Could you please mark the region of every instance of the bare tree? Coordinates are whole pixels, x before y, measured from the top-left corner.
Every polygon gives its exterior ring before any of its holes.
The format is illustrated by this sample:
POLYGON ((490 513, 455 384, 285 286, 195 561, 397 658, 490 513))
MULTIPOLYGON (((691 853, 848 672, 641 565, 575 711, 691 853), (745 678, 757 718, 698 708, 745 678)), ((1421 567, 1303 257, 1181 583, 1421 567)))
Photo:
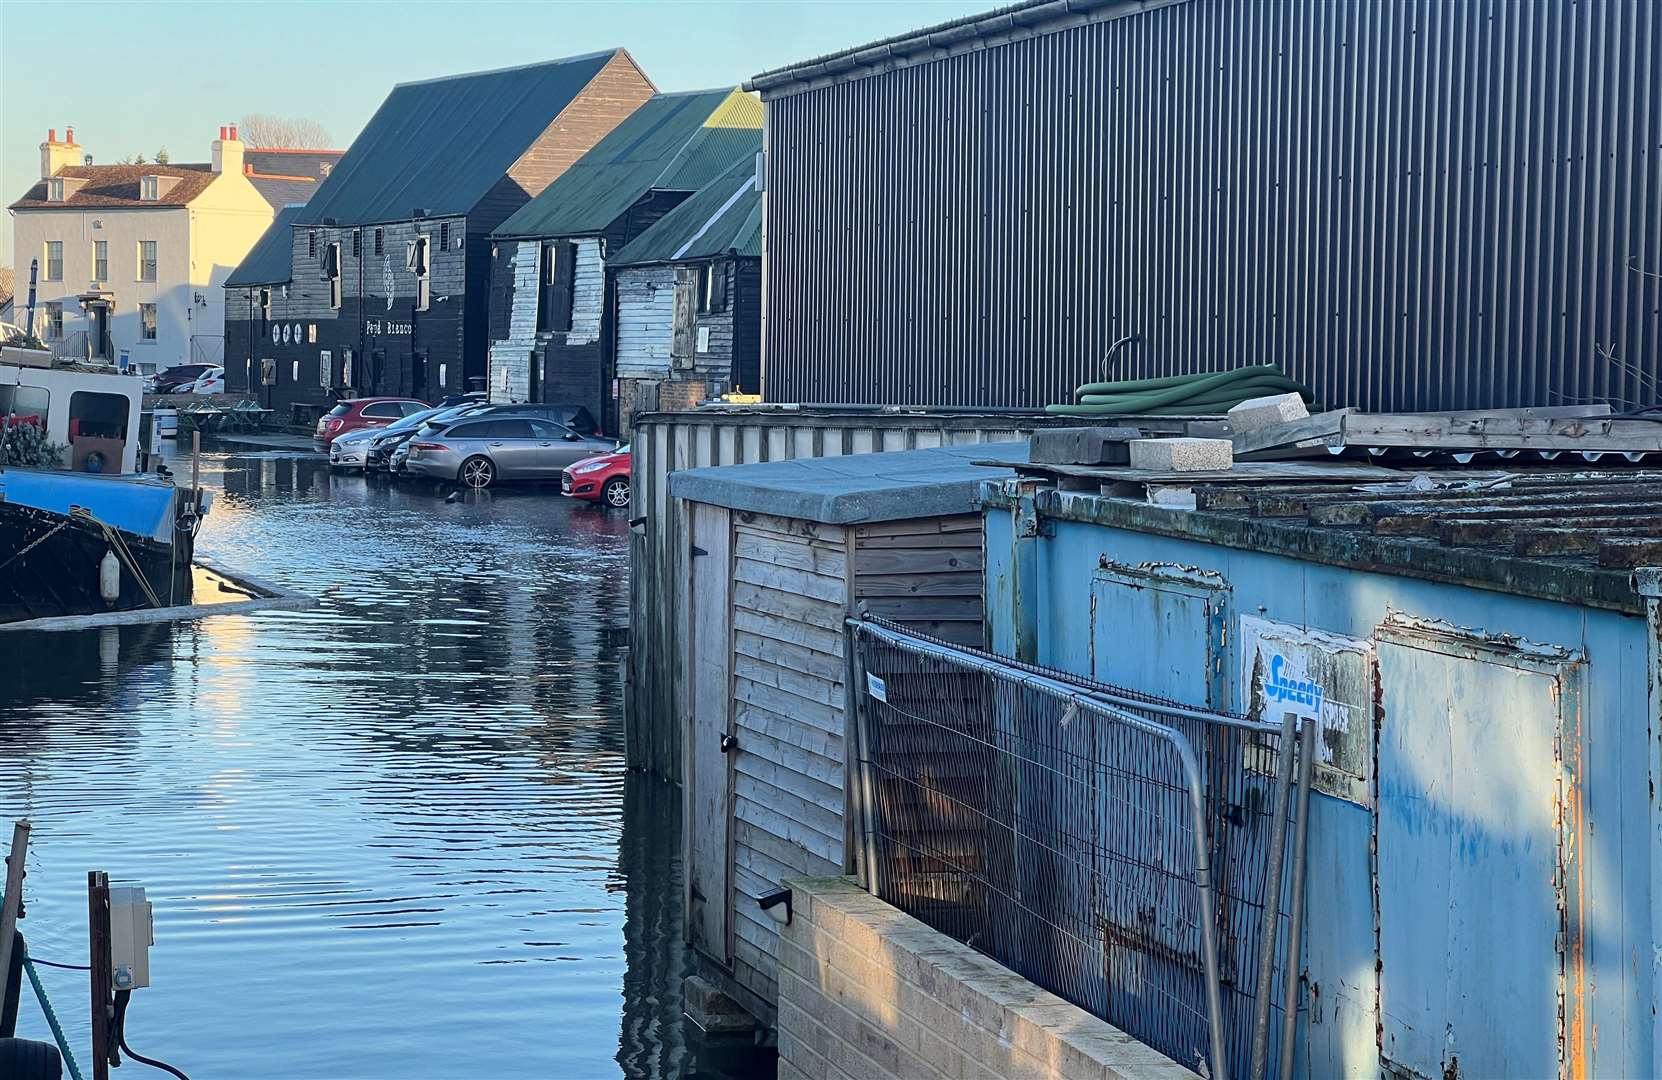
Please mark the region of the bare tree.
POLYGON ((264 113, 249 113, 239 123, 239 136, 250 146, 256 148, 323 148, 329 145, 330 137, 326 129, 317 121, 306 118, 283 117, 264 113))

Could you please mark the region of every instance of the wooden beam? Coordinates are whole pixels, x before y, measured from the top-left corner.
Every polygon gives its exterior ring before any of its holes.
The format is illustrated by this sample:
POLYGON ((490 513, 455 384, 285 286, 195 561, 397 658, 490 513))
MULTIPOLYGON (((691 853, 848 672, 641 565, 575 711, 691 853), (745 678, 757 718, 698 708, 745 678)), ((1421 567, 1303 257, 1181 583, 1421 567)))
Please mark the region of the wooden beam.
POLYGON ((21 912, 25 871, 25 861, 31 826, 27 818, 15 822, 10 852, 7 858, 4 891, 0 900, 0 996, 4 996, 10 976, 16 925, 21 912))
POLYGON ((1317 414, 1300 419, 1231 435, 1235 457, 1240 458, 1250 454, 1265 454, 1272 451, 1285 451, 1291 449, 1324 452, 1326 447, 1342 445, 1343 419, 1354 410, 1347 408, 1317 414))
POLYGON ((1351 414, 1343 418, 1342 441, 1346 447, 1399 447, 1444 450, 1506 449, 1617 453, 1662 452, 1662 422, 1604 417, 1541 418, 1486 414, 1351 414))

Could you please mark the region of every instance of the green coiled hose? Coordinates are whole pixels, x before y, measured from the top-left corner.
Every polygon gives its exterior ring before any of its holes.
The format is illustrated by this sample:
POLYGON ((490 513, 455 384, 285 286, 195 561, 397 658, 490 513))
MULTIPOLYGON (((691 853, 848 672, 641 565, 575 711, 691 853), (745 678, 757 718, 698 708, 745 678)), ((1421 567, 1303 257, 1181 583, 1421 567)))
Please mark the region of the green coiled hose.
POLYGON ((1081 416, 1164 415, 1222 413, 1240 402, 1256 397, 1285 393, 1299 393, 1307 403, 1314 401, 1313 393, 1302 384, 1285 376, 1276 364, 1264 364, 1244 367, 1224 372, 1111 382, 1088 383, 1077 388, 1075 404, 1049 405, 1046 411, 1052 414, 1081 416))

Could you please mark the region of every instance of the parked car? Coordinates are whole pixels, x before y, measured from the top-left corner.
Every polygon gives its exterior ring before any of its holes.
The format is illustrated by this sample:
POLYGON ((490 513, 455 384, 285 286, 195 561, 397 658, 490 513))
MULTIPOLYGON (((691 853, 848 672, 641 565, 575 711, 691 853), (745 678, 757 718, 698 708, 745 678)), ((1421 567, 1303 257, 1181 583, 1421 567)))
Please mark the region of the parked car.
POLYGON ((503 414, 543 416, 584 436, 597 436, 600 431, 599 426, 592 414, 584 406, 565 403, 481 404, 476 405, 469 411, 469 415, 486 415, 503 414))
POLYGON ((621 445, 613 451, 582 460, 567 468, 562 475, 562 493, 575 498, 590 501, 597 501, 608 507, 623 508, 629 506, 631 498, 631 454, 629 445, 621 445))
POLYGON ((364 463, 365 470, 390 470, 390 459, 394 450, 410 438, 425 425, 454 417, 470 410, 477 403, 463 402, 446 406, 438 406, 412 414, 379 429, 371 429, 374 437, 369 441, 364 463))
MULTIPOLYGON (((188 393, 200 377, 217 367, 211 364, 185 364, 168 368, 145 379, 145 392, 161 394, 188 393)), ((224 368, 220 368, 221 378, 224 368)))
POLYGON ((383 429, 366 426, 337 436, 328 443, 329 466, 332 470, 337 469, 365 468, 368 450, 373 440, 380 435, 383 429))
POLYGON ((196 379, 185 392, 202 395, 213 394, 221 394, 225 392, 225 371, 223 367, 215 365, 210 367, 200 375, 196 379))
POLYGON ((314 436, 315 441, 325 448, 337 437, 350 431, 368 427, 384 427, 401 418, 428 409, 427 404, 415 399, 391 397, 370 397, 339 402, 331 411, 319 419, 314 436))
POLYGON ((494 414, 481 417, 469 414, 452 420, 442 429, 429 432, 430 424, 409 441, 405 466, 411 474, 449 481, 473 488, 485 488, 500 480, 552 480, 560 477, 564 469, 580 460, 614 448, 609 440, 587 436, 540 416, 494 414))

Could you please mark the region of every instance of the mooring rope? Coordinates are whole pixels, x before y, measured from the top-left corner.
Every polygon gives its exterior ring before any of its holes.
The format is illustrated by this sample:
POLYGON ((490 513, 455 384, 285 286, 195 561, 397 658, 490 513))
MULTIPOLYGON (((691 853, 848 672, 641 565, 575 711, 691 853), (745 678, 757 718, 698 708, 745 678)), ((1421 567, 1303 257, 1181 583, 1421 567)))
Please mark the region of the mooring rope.
POLYGON ((73 1080, 84 1080, 68 1041, 58 1020, 36 971, 35 963, 29 956, 25 945, 22 951, 22 962, 37 996, 38 1000, 73 1080))

